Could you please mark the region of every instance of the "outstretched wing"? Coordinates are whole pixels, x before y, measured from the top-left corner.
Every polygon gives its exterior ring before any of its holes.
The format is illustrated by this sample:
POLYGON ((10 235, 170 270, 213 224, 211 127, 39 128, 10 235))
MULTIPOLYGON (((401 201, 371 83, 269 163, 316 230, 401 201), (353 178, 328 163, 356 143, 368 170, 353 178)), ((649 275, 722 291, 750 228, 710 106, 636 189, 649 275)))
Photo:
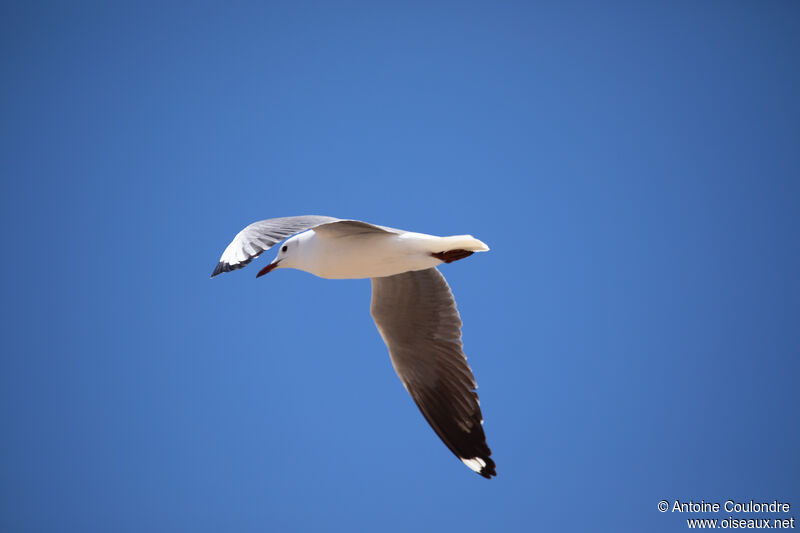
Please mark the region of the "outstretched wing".
POLYGON ((316 233, 321 236, 327 238, 332 238, 345 237, 355 235, 373 233, 389 233, 400 234, 404 231, 372 224, 356 220, 347 219, 345 220, 338 220, 321 224, 313 228, 316 233))
POLYGON ((239 232, 224 251, 211 276, 212 277, 224 272, 242 268, 269 248, 289 237, 309 229, 314 229, 322 235, 334 238, 350 235, 368 233, 402 233, 397 230, 360 221, 316 215, 299 216, 276 218, 263 220, 249 225, 239 232))
POLYGON ((226 272, 242 268, 262 253, 283 240, 296 234, 322 224, 340 221, 333 217, 314 215, 299 216, 268 219, 250 224, 238 233, 224 251, 211 277, 226 272))
POLYGON ((371 313, 379 331, 389 350, 393 365, 400 379, 433 429, 450 450, 470 468, 486 478, 496 475, 495 468, 482 426, 483 421, 474 378, 462 349, 460 317, 452 294, 446 280, 435 267, 425 270, 408 272, 392 276, 372 279, 372 293, 371 313))

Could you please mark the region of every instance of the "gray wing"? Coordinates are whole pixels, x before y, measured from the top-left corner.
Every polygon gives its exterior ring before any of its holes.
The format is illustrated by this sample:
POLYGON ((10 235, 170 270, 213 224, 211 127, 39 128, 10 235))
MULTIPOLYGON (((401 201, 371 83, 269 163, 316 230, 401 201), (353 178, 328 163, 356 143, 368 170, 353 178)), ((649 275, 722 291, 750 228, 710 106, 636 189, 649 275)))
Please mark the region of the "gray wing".
POLYGON ((268 219, 250 224, 237 234, 233 240, 224 251, 211 277, 243 267, 274 245, 293 235, 322 224, 336 222, 341 220, 333 217, 314 215, 306 215, 268 219))
POLYGON ((313 228, 318 235, 325 237, 332 238, 370 233, 387 233, 400 234, 405 232, 401 230, 375 225, 361 221, 348 219, 349 220, 339 220, 332 222, 322 224, 313 228))
POLYGON ((372 293, 371 313, 379 331, 389 350, 393 365, 400 379, 433 429, 450 450, 470 468, 486 478, 496 475, 495 468, 482 426, 483 419, 475 389, 477 385, 462 349, 460 317, 447 281, 435 267, 425 270, 408 272, 392 276, 372 279, 372 293))
POLYGON ((245 266, 262 253, 281 241, 298 233, 312 229, 323 235, 334 238, 349 235, 368 233, 403 233, 399 230, 375 225, 360 221, 316 215, 299 216, 268 219, 250 224, 237 234, 233 240, 224 251, 211 276, 241 268, 245 266))

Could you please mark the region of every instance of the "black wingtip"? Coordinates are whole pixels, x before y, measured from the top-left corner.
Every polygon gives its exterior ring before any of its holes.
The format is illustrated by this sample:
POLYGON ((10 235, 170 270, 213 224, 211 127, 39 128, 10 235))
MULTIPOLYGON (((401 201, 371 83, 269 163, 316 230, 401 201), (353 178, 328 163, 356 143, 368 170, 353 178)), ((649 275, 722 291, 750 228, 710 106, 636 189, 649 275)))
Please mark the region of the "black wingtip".
POLYGON ((494 461, 489 457, 483 458, 486 463, 486 467, 485 465, 478 474, 487 479, 491 479, 493 476, 496 477, 496 465, 494 461))
POLYGON ((212 273, 211 278, 221 273, 228 272, 235 270, 240 269, 244 267, 252 261, 252 257, 245 260, 234 264, 228 263, 224 261, 219 262, 212 273))
POLYGON ((212 278, 221 273, 229 271, 230 269, 228 264, 223 262, 219 262, 216 266, 212 274, 211 273, 211 278, 212 278))

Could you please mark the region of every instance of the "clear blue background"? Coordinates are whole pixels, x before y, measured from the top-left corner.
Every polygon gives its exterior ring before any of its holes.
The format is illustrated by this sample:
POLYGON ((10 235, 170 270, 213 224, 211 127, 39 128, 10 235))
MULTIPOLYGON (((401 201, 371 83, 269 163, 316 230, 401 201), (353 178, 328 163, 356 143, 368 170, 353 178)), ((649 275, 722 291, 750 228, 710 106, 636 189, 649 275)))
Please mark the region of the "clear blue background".
POLYGON ((798 407, 800 336, 800 31, 797 2, 438 3, 103 3, 6 1, 0 8, 0 117, 2 349, 0 372, 0 531, 683 531, 686 515, 657 512, 658 500, 782 500, 800 509, 798 407), (369 281, 325 281, 294 270, 254 279, 273 251, 245 270, 208 279, 223 249, 241 227, 260 218, 312 213, 348 217, 434 234, 474 233, 493 250, 443 268, 461 309, 467 353, 479 383, 486 430, 499 475, 489 482, 469 471, 439 442, 401 386, 368 313, 369 281))

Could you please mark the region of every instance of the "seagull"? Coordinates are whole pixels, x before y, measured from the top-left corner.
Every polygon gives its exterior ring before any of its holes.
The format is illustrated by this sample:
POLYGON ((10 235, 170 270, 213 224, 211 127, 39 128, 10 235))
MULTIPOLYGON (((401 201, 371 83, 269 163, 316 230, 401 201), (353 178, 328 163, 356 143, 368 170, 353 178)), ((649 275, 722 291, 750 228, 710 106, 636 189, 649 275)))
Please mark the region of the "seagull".
POLYGON ((279 268, 295 268, 326 279, 347 279, 370 278, 372 286, 371 315, 387 347, 396 373, 427 421, 442 441, 467 467, 488 479, 497 474, 485 436, 476 383, 462 348, 460 318, 451 290, 436 266, 465 258, 476 252, 489 251, 488 246, 470 235, 442 237, 405 231, 354 220, 315 215, 305 215, 268 219, 250 224, 237 234, 224 251, 211 277, 244 267, 266 250, 286 239, 274 260, 258 272, 257 278, 279 268))

